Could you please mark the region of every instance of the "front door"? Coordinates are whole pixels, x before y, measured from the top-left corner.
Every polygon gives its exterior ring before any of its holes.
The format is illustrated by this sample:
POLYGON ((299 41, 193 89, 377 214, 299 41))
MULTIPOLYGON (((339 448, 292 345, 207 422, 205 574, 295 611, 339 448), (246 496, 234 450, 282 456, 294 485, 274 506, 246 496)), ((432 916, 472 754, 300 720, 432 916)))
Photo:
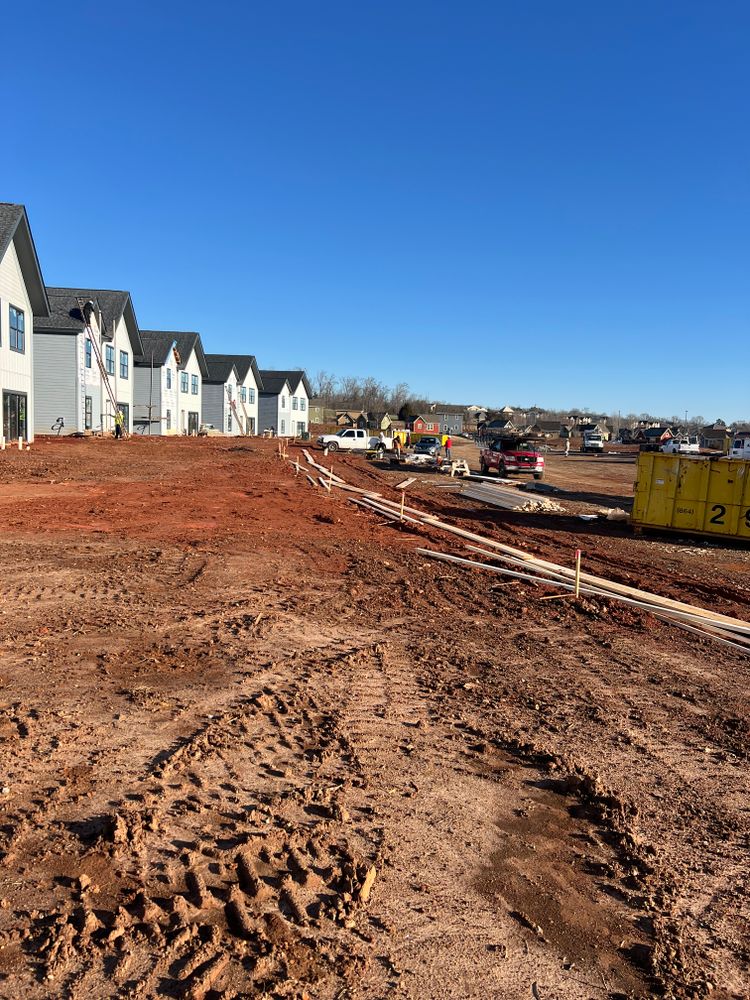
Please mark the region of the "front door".
POLYGON ((192 411, 188 413, 188 435, 197 435, 199 427, 199 414, 192 411))
POLYGON ((255 435, 255 418, 251 417, 247 417, 247 433, 251 435, 255 435))
POLYGON ((3 434, 7 440, 14 440, 20 437, 27 439, 27 394, 3 391, 3 434))

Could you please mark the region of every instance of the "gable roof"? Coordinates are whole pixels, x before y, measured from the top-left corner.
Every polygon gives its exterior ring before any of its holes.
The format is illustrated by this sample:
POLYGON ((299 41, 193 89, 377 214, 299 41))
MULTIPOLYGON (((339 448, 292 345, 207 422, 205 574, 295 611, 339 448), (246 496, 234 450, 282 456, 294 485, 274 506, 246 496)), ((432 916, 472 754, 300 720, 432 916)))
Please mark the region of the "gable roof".
POLYGON ((24 281, 35 318, 49 317, 50 306, 25 207, 18 204, 0 202, 0 261, 4 257, 12 242, 15 246, 24 281))
POLYGON ((172 331, 158 331, 150 330, 141 332, 144 349, 141 356, 135 358, 135 364, 140 367, 150 366, 152 351, 154 356, 154 364, 163 365, 168 358, 170 350, 174 344, 179 356, 178 370, 183 370, 188 362, 191 352, 195 350, 202 378, 208 378, 208 369, 200 335, 196 332, 172 331))
POLYGON ((253 370, 252 371, 258 390, 262 390, 263 386, 263 381, 254 355, 220 354, 207 354, 206 357, 210 365, 212 360, 218 361, 233 362, 236 371, 238 380, 241 384, 245 379, 249 370, 253 370))
POLYGON ((129 291, 120 290, 110 290, 79 288, 51 287, 46 289, 50 306, 49 316, 35 320, 35 330, 66 333, 82 331, 86 326, 79 302, 93 301, 100 309, 104 328, 101 332, 111 336, 118 322, 124 316, 129 330, 134 356, 139 355, 142 351, 141 336, 129 291))
POLYGON ((232 360, 216 355, 206 354, 206 362, 208 370, 208 375, 204 378, 204 382, 214 384, 225 384, 229 379, 233 372, 236 380, 238 375, 236 367, 232 360))
POLYGON ((264 395, 279 395, 283 390, 285 386, 291 391, 288 380, 286 377, 286 373, 267 370, 261 370, 260 373, 262 379, 263 387, 261 391, 264 395))
POLYGON ((303 370, 289 370, 285 371, 269 370, 261 370, 260 374, 265 386, 267 376, 271 379, 285 379, 288 384, 292 393, 294 393, 302 381, 308 398, 312 397, 313 393, 311 387, 303 370))

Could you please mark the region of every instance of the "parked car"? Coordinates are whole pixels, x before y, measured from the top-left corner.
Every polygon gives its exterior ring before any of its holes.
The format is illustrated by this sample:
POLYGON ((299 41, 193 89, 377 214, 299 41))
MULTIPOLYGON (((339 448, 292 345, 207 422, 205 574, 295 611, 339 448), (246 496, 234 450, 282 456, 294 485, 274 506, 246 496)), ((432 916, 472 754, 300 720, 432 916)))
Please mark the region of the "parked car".
POLYGON ((700 451, 699 439, 695 436, 691 437, 675 437, 670 439, 663 444, 660 449, 663 453, 674 454, 698 454, 700 451))
POLYGON ((436 456, 440 451, 441 445, 440 439, 434 436, 424 436, 415 444, 414 451, 415 454, 424 454, 432 456, 436 456))
POLYGON ((326 434, 318 436, 317 443, 320 447, 326 449, 330 452, 341 450, 357 451, 384 450, 390 451, 393 447, 393 439, 385 437, 382 442, 378 436, 373 436, 367 430, 361 429, 350 428, 341 430, 334 434, 326 434))
POLYGON ((222 436, 222 431, 210 423, 204 423, 199 426, 198 436, 222 436))
POLYGON ((534 440, 512 435, 507 436, 493 441, 480 451, 480 470, 482 475, 487 475, 491 469, 495 469, 501 477, 505 477, 512 473, 532 473, 534 480, 542 480, 544 473, 545 461, 534 440))
POLYGON ((745 435, 741 434, 736 436, 731 445, 729 453, 729 458, 735 458, 750 459, 750 435, 745 435))

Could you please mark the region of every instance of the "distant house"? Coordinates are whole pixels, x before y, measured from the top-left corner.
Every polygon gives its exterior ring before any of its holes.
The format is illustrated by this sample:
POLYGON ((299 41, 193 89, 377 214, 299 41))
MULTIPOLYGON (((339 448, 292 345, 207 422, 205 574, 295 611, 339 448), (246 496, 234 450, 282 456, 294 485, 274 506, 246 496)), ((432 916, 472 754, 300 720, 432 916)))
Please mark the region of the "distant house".
POLYGON ((705 426, 701 430, 699 434, 701 447, 708 449, 726 452, 728 449, 732 434, 723 421, 717 420, 714 424, 705 426))
POLYGON ((439 422, 434 415, 430 414, 425 416, 419 415, 411 419, 410 424, 410 428, 413 433, 418 434, 436 435, 440 433, 440 426, 439 422))
POLYGON ((317 424, 332 424, 336 422, 336 410, 325 406, 317 400, 309 400, 308 408, 309 422, 317 424))
POLYGON ((38 427, 46 432, 62 423, 61 433, 68 434, 90 431, 114 432, 116 410, 123 411, 125 431, 133 431, 135 396, 135 359, 142 353, 142 341, 130 294, 126 291, 83 288, 48 287, 50 315, 35 324, 34 376, 36 389, 34 411, 38 427))
POLYGON ((437 406, 430 416, 438 422, 441 434, 458 434, 463 432, 465 411, 464 407, 446 405, 442 404, 437 406))
POLYGON ((364 429, 368 427, 368 414, 364 411, 337 411, 335 421, 338 427, 364 429))
POLYGON ((393 428, 394 419, 386 410, 368 413, 367 427, 372 430, 381 431, 385 433, 390 433, 393 428))
POLYGON ((141 330, 142 353, 135 358, 134 379, 134 424, 144 434, 197 434, 201 420, 203 379, 209 375, 200 335, 196 332, 141 330))
POLYGON ((311 387, 303 370, 280 371, 276 370, 260 370, 260 375, 263 385, 260 395, 259 416, 259 430, 268 429, 281 436, 293 436, 307 434, 309 427, 308 403, 312 394, 311 387))
POLYGON ((649 443, 653 444, 667 441, 675 436, 671 428, 666 426, 651 426, 653 427, 638 428, 634 431, 632 441, 639 443, 649 443))
MULTIPOLYGON (((35 336, 38 323, 50 317, 50 307, 25 208, 19 204, 0 203, 0 388, 2 395, 2 433, 6 440, 33 440, 35 420, 35 336)), ((39 430, 49 429, 40 425, 39 430)))
POLYGON ((257 434, 259 394, 262 388, 262 381, 255 356, 248 354, 211 354, 206 356, 210 366, 212 361, 218 364, 233 364, 236 372, 237 384, 234 410, 232 409, 234 425, 239 425, 239 430, 235 427, 232 433, 257 434))
POLYGON ((493 431, 504 430, 514 430, 515 426, 512 420, 501 417, 488 422, 485 426, 487 430, 493 431))
POLYGON ((537 432, 546 438, 561 437, 562 435, 563 426, 560 420, 552 420, 540 419, 533 425, 537 432))

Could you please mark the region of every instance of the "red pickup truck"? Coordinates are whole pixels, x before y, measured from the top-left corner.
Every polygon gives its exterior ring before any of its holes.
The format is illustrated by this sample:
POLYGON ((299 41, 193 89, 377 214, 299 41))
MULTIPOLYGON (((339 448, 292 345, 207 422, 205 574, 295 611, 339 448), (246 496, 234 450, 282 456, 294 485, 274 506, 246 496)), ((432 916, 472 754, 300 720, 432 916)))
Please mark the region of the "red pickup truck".
POLYGON ((512 473, 531 473, 536 480, 542 480, 544 473, 545 461, 532 440, 515 437, 496 439, 480 451, 480 469, 482 474, 486 475, 490 469, 495 469, 502 478, 512 473))

